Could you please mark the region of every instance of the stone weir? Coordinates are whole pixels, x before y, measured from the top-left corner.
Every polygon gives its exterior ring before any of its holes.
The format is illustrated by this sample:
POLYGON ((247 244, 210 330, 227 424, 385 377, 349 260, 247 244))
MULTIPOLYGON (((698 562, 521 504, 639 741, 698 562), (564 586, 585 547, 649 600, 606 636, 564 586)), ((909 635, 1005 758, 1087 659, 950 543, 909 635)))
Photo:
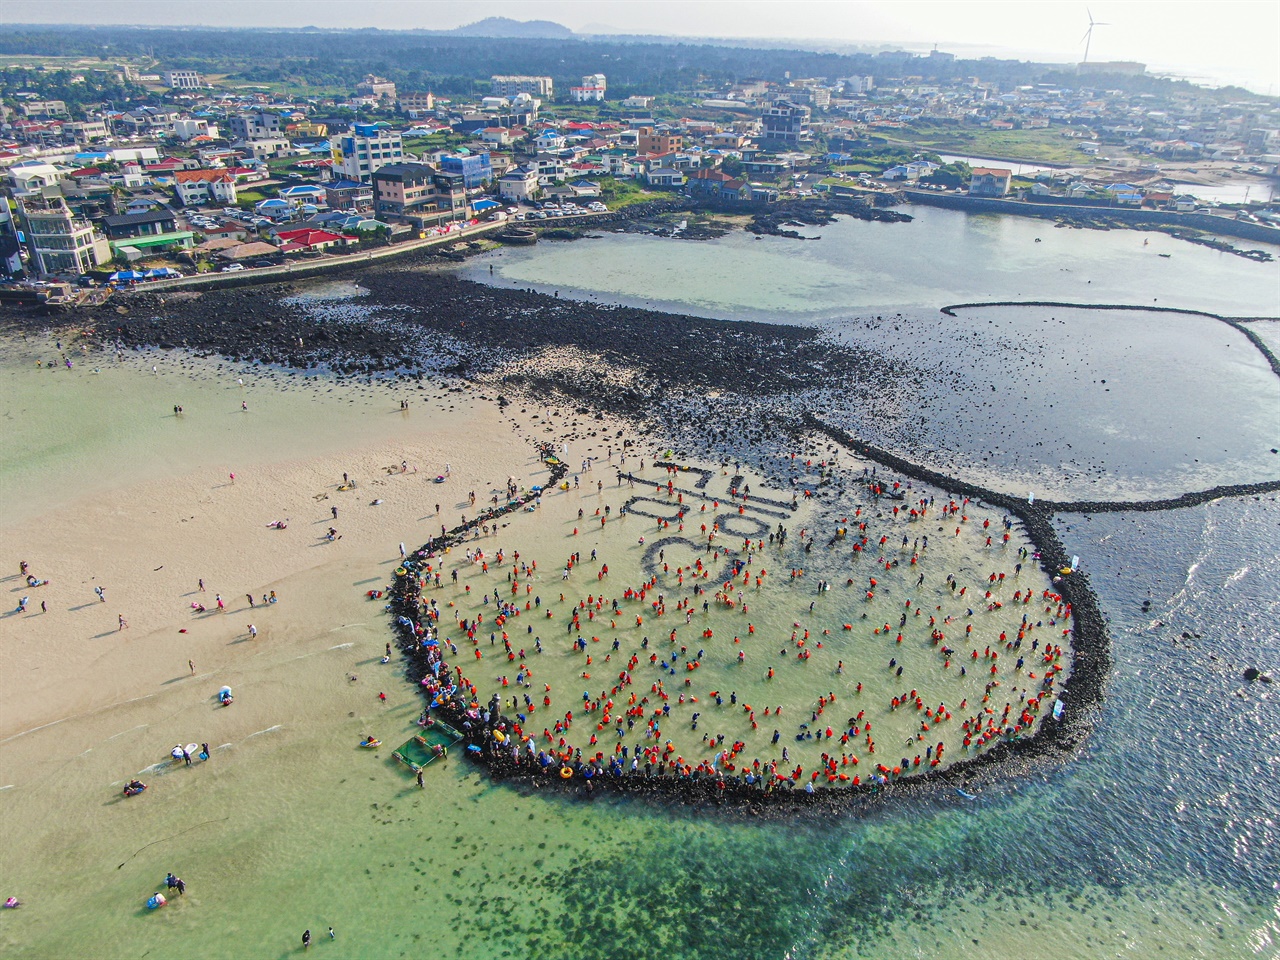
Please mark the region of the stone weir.
MULTIPOLYGON (((418 686, 432 708, 463 735, 467 758, 485 767, 493 778, 526 789, 554 789, 586 798, 601 792, 629 795, 659 803, 710 805, 755 816, 793 814, 799 811, 832 812, 870 801, 873 797, 950 792, 1003 773, 1029 771, 1037 761, 1060 759, 1079 750, 1090 731, 1110 666, 1108 630, 1085 574, 1059 574, 1070 561, 1053 528, 1051 511, 940 474, 867 445, 806 413, 801 425, 893 470, 945 490, 980 499, 1019 517, 1040 554, 1040 563, 1063 600, 1071 604, 1074 622, 1071 677, 1058 694, 1064 701, 1060 716, 1046 715, 1033 736, 1004 739, 978 755, 921 773, 880 777, 869 783, 824 786, 809 793, 790 782, 758 781, 752 785, 734 775, 645 774, 580 760, 545 767, 511 748, 516 722, 502 713, 498 693, 485 705, 460 668, 445 663, 445 648, 430 640, 422 596, 431 564, 446 548, 460 544, 475 528, 507 513, 528 508, 542 493, 534 490, 432 539, 411 555, 396 572, 388 607, 410 681, 418 686)), ((542 459, 552 467, 548 487, 561 483, 569 470, 547 447, 542 459)))

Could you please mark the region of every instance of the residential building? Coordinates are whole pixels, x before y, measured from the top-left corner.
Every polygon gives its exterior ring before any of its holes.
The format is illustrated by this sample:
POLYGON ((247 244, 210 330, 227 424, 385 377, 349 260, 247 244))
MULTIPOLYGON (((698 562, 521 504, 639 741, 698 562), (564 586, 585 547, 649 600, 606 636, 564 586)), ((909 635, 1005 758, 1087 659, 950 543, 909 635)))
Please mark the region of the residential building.
POLYGON ((187 207, 209 204, 235 205, 238 201, 235 176, 227 170, 184 170, 175 172, 175 190, 178 200, 187 207))
POLYGON ((655 99, 653 96, 637 96, 626 97, 620 104, 623 109, 628 109, 649 110, 655 99))
POLYGON ((489 153, 485 151, 479 153, 462 156, 448 156, 441 158, 440 169, 446 172, 461 174, 466 188, 477 188, 493 179, 493 174, 489 153))
POLYGON ((25 221, 26 238, 34 272, 44 275, 66 273, 81 275, 111 260, 109 242, 96 232, 91 221, 74 217, 62 196, 54 189, 48 189, 39 194, 18 198, 19 210, 25 221))
POLYGON ((24 117, 45 117, 66 116, 67 112, 65 102, 61 100, 26 100, 19 105, 24 117))
POLYGON ((435 99, 433 93, 429 92, 412 92, 400 94, 397 101, 399 109, 406 112, 415 111, 432 112, 435 108, 435 99))
POLYGON ((276 232, 276 236, 280 242, 280 253, 289 253, 309 251, 322 251, 335 246, 344 246, 358 241, 358 237, 321 230, 303 228, 276 232))
POLYGON ((385 78, 369 74, 356 86, 356 95, 396 101, 396 85, 385 78))
POLYGON ((199 72, 191 70, 170 70, 163 74, 164 85, 172 89, 197 89, 202 86, 199 72))
POLYGON ((637 154, 666 154, 682 149, 684 140, 682 135, 672 133, 669 131, 647 126, 637 129, 636 146, 637 154))
POLYGON ((77 143, 86 143, 95 139, 105 139, 108 134, 107 124, 99 119, 81 122, 67 122, 62 125, 63 133, 74 138, 77 143))
POLYGON ((22 270, 21 245, 18 240, 19 229, 13 218, 13 214, 7 200, 0 202, 0 274, 11 276, 19 274, 22 270))
POLYGON ((117 240, 134 237, 159 235, 177 230, 176 215, 168 209, 160 209, 137 213, 108 216, 102 219, 103 228, 109 240, 117 240))
POLYGON ((809 107, 787 100, 778 100, 765 109, 762 116, 762 139, 792 144, 797 144, 809 139, 808 123, 811 114, 809 107))
POLYGON ((602 102, 605 98, 607 83, 605 74, 599 73, 581 77, 581 86, 570 87, 570 99, 574 102, 602 102))
POLYGON ((372 174, 374 210, 381 215, 416 220, 420 222, 456 219, 465 214, 465 188, 461 174, 442 172, 424 163, 393 163, 382 167, 372 174))
POLYGON ((329 133, 328 124, 304 120, 286 124, 285 135, 291 138, 305 138, 310 137, 327 138, 329 133))
POLYGON ((487 127, 478 132, 484 143, 500 146, 509 146, 512 141, 510 130, 503 127, 487 127))
POLYGON ((159 137, 170 135, 173 130, 174 123, 182 115, 177 111, 143 107, 123 113, 115 123, 116 132, 134 136, 159 137))
POLYGON ((563 149, 566 145, 565 137, 556 130, 549 128, 538 134, 534 141, 535 148, 540 151, 555 151, 563 149))
POLYGON ((647 180, 651 186, 676 187, 684 185, 686 181, 684 173, 679 170, 667 167, 659 167, 648 171, 647 180))
POLYGON ((228 132, 231 139, 247 141, 284 136, 284 118, 278 113, 267 111, 258 112, 230 117, 228 121, 228 132))
POLYGON ((539 178, 536 169, 530 168, 518 168, 510 171, 499 178, 499 193, 502 198, 518 202, 523 201, 532 201, 539 193, 539 178))
POLYGON ((24 161, 9 167, 6 176, 7 184, 15 197, 25 194, 36 194, 46 187, 56 187, 62 175, 59 169, 52 164, 38 161, 24 161))
POLYGON ((491 77, 491 95, 496 96, 511 98, 521 94, 527 94, 533 97, 553 98, 553 79, 548 76, 500 76, 496 75, 491 77))
POLYGON ((562 180, 565 176, 566 166, 563 158, 553 153, 540 153, 535 156, 532 165, 540 178, 551 180, 562 180))
POLYGON ((332 170, 333 176, 351 180, 370 181, 372 174, 387 164, 399 164, 403 158, 403 148, 401 135, 376 124, 355 124, 352 133, 331 139, 333 165, 332 170))
POLYGON ((1008 194, 1013 172, 1007 169, 991 168, 973 168, 971 184, 968 192, 970 196, 985 197, 1000 197, 1008 194))
POLYGON ((207 120, 195 118, 185 118, 174 121, 173 134, 182 141, 190 141, 196 137, 203 136, 213 139, 218 139, 218 127, 214 124, 210 124, 207 120))
POLYGON ((352 180, 330 180, 324 184, 326 203, 332 211, 367 211, 373 208, 373 190, 370 184, 352 180))
POLYGON ((233 143, 232 147, 239 153, 254 160, 263 161, 283 154, 291 148, 290 141, 282 137, 260 138, 233 143))

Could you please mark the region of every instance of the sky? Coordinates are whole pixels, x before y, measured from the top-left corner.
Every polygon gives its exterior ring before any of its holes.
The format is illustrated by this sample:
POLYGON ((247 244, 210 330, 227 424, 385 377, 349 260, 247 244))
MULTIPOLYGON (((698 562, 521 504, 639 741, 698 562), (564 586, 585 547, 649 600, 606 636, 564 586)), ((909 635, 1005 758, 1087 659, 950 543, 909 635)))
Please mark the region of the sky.
POLYGON ((579 32, 612 32, 708 37, 818 38, 861 44, 936 45, 959 55, 990 55, 1075 63, 1084 55, 1083 37, 1091 16, 1103 25, 1094 28, 1090 60, 1134 60, 1146 63, 1153 72, 1170 73, 1211 84, 1236 83, 1262 93, 1280 95, 1280 0, 871 0, 466 0, 143 0, 108 5, 100 0, 0 0, 0 22, 93 24, 107 22, 183 26, 299 26, 451 29, 489 16, 552 20, 579 32))

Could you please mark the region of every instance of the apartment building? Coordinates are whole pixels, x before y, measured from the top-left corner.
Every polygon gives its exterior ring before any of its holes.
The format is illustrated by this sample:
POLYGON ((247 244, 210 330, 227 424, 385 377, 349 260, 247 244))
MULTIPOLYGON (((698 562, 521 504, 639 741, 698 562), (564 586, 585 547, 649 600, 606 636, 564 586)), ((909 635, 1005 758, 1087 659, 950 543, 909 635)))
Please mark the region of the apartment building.
POLYGON ((542 97, 549 98, 553 97, 553 79, 548 76, 502 76, 496 75, 491 77, 491 96, 513 98, 520 94, 527 94, 534 97, 542 97))
POLYGON ((170 70, 163 73, 163 81, 166 86, 172 89, 197 89, 202 86, 199 72, 191 70, 170 70))
POLYGON ((333 177, 365 182, 369 182, 373 174, 386 165, 400 163, 403 158, 403 146, 401 134, 375 124, 355 124, 351 134, 335 137, 330 140, 333 161, 332 172, 333 177))
POLYGON ((111 254, 108 240, 97 233, 89 220, 75 217, 63 198, 55 189, 49 189, 40 193, 18 199, 19 211, 26 223, 26 237, 33 270, 40 274, 84 274, 111 260, 111 254))

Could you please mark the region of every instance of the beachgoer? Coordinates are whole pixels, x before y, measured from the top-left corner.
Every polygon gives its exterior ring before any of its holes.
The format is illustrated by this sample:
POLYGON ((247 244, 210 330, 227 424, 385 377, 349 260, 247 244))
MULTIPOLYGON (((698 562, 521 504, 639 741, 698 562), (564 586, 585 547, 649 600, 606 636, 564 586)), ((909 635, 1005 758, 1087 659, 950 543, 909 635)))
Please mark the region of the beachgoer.
POLYGON ((311 933, 309 929, 307 929, 302 936, 302 942, 304 950, 309 948, 311 940, 311 933))
POLYGON ((191 672, 191 676, 195 674, 194 665, 193 661, 189 659, 188 663, 191 672))
POLYGON ((256 639, 258 631, 255 625, 251 623, 248 626, 248 631, 251 639, 256 639))
POLYGON ((122 630, 128 627, 128 623, 126 619, 122 615, 118 615, 118 630, 122 630))

